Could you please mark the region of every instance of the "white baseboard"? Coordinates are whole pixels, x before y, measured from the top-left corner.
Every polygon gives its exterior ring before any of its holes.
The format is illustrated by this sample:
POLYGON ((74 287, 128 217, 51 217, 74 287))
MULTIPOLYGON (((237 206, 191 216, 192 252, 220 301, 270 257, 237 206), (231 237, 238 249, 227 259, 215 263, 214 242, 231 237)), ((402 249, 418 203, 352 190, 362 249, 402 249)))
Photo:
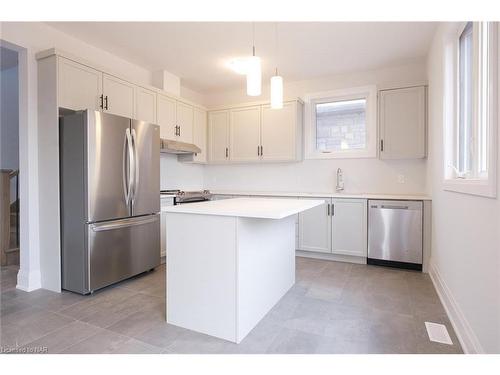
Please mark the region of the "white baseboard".
POLYGON ((429 274, 440 299, 450 320, 453 327, 463 349, 465 354, 483 354, 485 353, 479 341, 451 292, 442 278, 437 267, 433 262, 431 257, 429 274))
POLYGON ((327 260, 334 261, 353 263, 360 264, 367 264, 367 257, 333 254, 327 253, 322 253, 306 251, 296 250, 296 256, 308 258, 327 260))
POLYGON ((18 273, 17 278, 17 283, 16 288, 27 292, 30 292, 41 288, 41 276, 40 271, 26 271, 21 268, 18 273))

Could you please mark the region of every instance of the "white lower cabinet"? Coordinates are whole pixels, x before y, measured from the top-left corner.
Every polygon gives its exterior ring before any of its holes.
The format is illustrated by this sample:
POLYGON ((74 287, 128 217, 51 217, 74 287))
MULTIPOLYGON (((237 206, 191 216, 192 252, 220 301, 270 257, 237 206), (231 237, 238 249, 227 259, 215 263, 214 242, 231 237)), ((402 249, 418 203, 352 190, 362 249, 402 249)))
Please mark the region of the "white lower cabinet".
POLYGON ((166 212, 163 212, 163 208, 165 208, 173 205, 174 198, 169 196, 161 196, 160 201, 161 214, 160 215, 160 222, 161 230, 160 235, 161 257, 166 256, 166 248, 167 244, 166 237, 166 212))
MULTIPOLYGON (((299 214, 299 245, 298 250, 326 253, 331 253, 331 224, 330 207, 331 199, 325 199, 323 204, 303 212, 299 214)), ((320 198, 310 198, 313 199, 322 199, 320 198)))
MULTIPOLYGON (((332 199, 328 198, 323 205, 314 208, 299 214, 299 238, 297 250, 322 253, 353 256, 366 257, 367 251, 367 201, 364 199, 357 199, 339 198, 332 199)), ((322 199, 320 198, 303 198, 306 199, 322 199)))
POLYGON ((332 227, 332 254, 356 256, 367 256, 367 201, 363 199, 350 199, 342 198, 342 199, 332 199, 331 215, 332 227))

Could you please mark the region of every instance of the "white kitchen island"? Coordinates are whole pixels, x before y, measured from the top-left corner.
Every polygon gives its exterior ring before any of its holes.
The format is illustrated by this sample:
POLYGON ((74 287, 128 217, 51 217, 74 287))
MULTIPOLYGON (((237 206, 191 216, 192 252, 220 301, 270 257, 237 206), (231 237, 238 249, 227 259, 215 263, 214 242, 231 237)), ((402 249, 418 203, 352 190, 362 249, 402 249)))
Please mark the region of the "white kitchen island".
POLYGON ((168 323, 238 343, 243 339, 292 286, 295 281, 295 214, 323 204, 323 200, 278 199, 268 198, 236 198, 231 199, 179 205, 166 208, 167 254, 167 287, 166 318, 168 323))

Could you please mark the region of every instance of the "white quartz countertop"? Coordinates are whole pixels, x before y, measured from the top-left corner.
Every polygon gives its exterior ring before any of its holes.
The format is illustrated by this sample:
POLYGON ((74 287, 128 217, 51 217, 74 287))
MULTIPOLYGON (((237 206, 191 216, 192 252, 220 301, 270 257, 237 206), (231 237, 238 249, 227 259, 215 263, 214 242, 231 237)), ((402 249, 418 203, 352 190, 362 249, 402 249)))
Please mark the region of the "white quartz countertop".
POLYGON ((266 191, 268 192, 260 191, 242 191, 220 190, 211 190, 211 193, 215 195, 229 195, 260 196, 301 197, 308 197, 315 198, 313 197, 342 198, 378 199, 385 200, 432 200, 431 196, 423 195, 414 195, 392 194, 381 194, 359 193, 350 193, 344 192, 340 193, 324 192, 286 192, 266 191))
POLYGON ((278 199, 268 198, 236 198, 232 199, 208 201, 204 202, 186 204, 167 207, 162 209, 163 212, 172 213, 183 213, 207 215, 228 216, 253 218, 274 219, 281 219, 298 213, 320 205, 325 203, 321 200, 278 199))

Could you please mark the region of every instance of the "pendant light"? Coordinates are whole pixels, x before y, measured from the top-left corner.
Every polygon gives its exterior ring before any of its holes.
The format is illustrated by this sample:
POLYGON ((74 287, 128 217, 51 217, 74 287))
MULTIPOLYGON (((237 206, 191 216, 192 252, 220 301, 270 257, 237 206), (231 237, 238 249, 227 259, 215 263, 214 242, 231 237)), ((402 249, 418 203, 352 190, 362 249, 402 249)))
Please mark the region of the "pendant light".
MULTIPOLYGON (((283 108, 283 78, 278 75, 278 70, 277 66, 275 67, 275 75, 271 77, 270 85, 271 89, 271 109, 279 109, 283 108)), ((278 52, 277 22, 275 25, 275 42, 276 46, 275 50, 276 60, 276 65, 278 58, 278 52)))
POLYGON ((262 79, 261 68, 261 62, 260 58, 255 55, 255 25, 256 24, 252 23, 252 31, 253 49, 253 53, 248 62, 248 69, 246 77, 247 79, 247 95, 252 96, 261 96, 261 83, 262 79))

